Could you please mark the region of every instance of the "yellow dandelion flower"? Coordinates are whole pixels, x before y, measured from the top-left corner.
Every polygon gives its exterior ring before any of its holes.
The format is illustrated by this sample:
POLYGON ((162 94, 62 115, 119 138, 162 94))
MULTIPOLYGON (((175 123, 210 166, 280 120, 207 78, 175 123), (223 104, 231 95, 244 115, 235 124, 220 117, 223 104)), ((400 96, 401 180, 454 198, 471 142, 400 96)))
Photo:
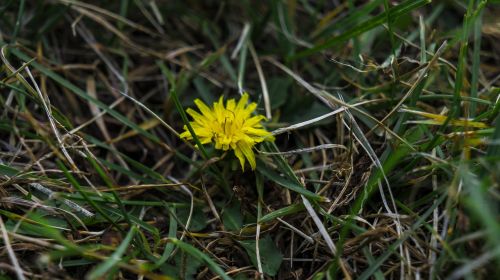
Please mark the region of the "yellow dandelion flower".
MULTIPOLYGON (((258 104, 254 103, 247 104, 249 97, 248 93, 244 93, 240 100, 236 103, 235 99, 229 99, 224 107, 224 100, 221 95, 219 101, 214 103, 212 108, 208 107, 205 103, 198 99, 194 101, 201 114, 190 108, 185 111, 194 119, 190 124, 194 132, 199 139, 201 144, 215 143, 215 148, 226 151, 232 149, 239 161, 243 170, 245 165, 245 158, 249 163, 253 171, 256 167, 256 162, 254 152, 252 149, 256 144, 265 141, 273 141, 274 139, 271 133, 265 130, 260 121, 267 119, 261 115, 251 116, 258 104)), ((180 137, 190 140, 194 138, 185 125, 184 132, 180 134, 180 137)))

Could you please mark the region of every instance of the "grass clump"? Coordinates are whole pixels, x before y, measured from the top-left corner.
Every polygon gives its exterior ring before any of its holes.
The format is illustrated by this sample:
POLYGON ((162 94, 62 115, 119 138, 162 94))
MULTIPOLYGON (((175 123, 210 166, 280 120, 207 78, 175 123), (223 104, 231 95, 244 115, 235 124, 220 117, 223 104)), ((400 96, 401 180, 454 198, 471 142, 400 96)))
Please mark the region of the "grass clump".
POLYGON ((493 1, 316 1, 115 1, 6 1, 0 3, 0 164, 0 278, 5 279, 135 279, 435 279, 488 278, 499 272, 500 256, 499 190, 500 150, 498 20, 499 5, 493 1), (224 109, 217 120, 196 118, 195 101, 224 109), (228 100, 248 99, 249 112, 242 119, 229 104, 216 103, 222 95, 228 100), (243 119, 257 123, 238 125, 243 119), (225 139, 222 132, 235 136, 225 139), (251 168, 242 168, 247 160, 251 168))

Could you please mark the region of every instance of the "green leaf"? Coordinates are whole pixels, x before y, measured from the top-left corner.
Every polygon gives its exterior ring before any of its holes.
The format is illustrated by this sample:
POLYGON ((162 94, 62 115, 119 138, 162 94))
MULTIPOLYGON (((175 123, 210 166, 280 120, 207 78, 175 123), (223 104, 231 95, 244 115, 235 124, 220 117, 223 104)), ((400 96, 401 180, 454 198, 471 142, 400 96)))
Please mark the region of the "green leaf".
POLYGON ((237 231, 241 229, 243 225, 243 217, 241 213, 241 209, 240 204, 237 200, 235 200, 229 204, 224 210, 222 217, 223 223, 226 230, 235 231, 237 231))
MULTIPOLYGON (((266 235, 265 237, 259 240, 259 249, 260 257, 262 265, 262 269, 264 273, 270 276, 275 276, 279 269, 283 259, 283 256, 269 235, 266 235)), ((246 240, 239 242, 246 251, 249 256, 252 263, 257 268, 256 247, 256 240, 246 240)))
MULTIPOLYGON (((191 222, 189 228, 189 230, 193 232, 197 232, 203 230, 207 225, 207 223, 208 219, 203 210, 202 207, 194 207, 193 212, 191 218, 191 222)), ((189 209, 179 209, 177 216, 180 222, 184 223, 188 220, 189 214, 189 209)))
POLYGON ((278 77, 273 77, 267 80, 270 96, 270 101, 272 109, 278 108, 286 103, 289 93, 289 89, 292 84, 292 80, 288 78, 278 77))
MULTIPOLYGON (((283 111, 282 121, 293 123, 298 123, 302 122, 307 121, 320 116, 331 112, 332 110, 327 107, 323 104, 312 99, 308 97, 294 97, 295 101, 287 104, 283 111)), ((332 122, 332 118, 328 118, 317 122, 310 126, 317 126, 326 124, 332 122)))

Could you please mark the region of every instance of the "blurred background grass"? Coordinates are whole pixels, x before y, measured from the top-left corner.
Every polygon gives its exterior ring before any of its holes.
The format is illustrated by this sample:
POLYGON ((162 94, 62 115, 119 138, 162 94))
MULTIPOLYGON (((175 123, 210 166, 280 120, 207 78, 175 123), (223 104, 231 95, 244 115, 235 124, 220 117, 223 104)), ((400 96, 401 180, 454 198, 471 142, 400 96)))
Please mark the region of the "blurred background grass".
POLYGON ((326 1, 287 0, 259 1, 180 1, 144 0, 99 1, 50 0, 45 1, 5 0, 0 3, 0 233, 0 279, 218 279, 384 279, 461 279, 488 278, 500 273, 499 173, 500 169, 499 70, 500 7, 497 1, 433 1, 422 0, 326 1), (277 141, 257 146, 258 170, 242 172, 233 154, 219 152, 209 145, 197 149, 177 137, 182 130, 184 110, 198 97, 209 105, 221 96, 236 98, 246 90, 259 105, 257 113, 268 116, 267 129, 274 132, 277 141))

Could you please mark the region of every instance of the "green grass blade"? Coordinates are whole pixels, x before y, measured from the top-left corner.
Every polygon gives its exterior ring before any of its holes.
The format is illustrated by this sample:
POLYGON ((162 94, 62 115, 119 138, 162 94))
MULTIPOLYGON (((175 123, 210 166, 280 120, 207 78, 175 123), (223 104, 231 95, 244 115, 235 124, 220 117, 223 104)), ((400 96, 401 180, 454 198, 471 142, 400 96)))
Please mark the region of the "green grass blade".
POLYGON ((407 0, 399 5, 392 8, 388 11, 383 13, 363 22, 348 30, 339 35, 327 40, 323 43, 315 46, 307 50, 301 52, 294 56, 290 57, 290 60, 294 60, 308 56, 346 41, 354 37, 364 33, 376 27, 381 25, 387 21, 387 13, 390 13, 392 18, 396 18, 406 14, 431 2, 430 0, 407 0))
POLYGON ((122 256, 125 252, 137 231, 137 226, 132 226, 127 234, 121 243, 109 258, 94 268, 87 276, 88 279, 98 279, 103 276, 117 264, 121 261, 122 256))
POLYGON ((100 214, 119 231, 121 232, 123 231, 109 215, 103 210, 101 208, 91 197, 89 197, 78 182, 68 170, 63 163, 59 160, 56 161, 56 162, 58 166, 63 172, 66 177, 74 188, 80 193, 87 203, 88 203, 100 214))
POLYGON ((308 198, 318 201, 323 201, 326 199, 325 198, 310 191, 306 189, 301 185, 297 183, 284 178, 274 172, 270 170, 266 167, 259 167, 258 166, 257 171, 263 175, 268 179, 280 185, 297 193, 302 194, 308 198))
POLYGON ((208 256, 193 246, 189 244, 179 240, 175 238, 169 238, 170 243, 171 242, 185 252, 197 259, 206 263, 210 269, 221 277, 222 279, 227 280, 231 280, 232 278, 227 275, 223 269, 208 256))

